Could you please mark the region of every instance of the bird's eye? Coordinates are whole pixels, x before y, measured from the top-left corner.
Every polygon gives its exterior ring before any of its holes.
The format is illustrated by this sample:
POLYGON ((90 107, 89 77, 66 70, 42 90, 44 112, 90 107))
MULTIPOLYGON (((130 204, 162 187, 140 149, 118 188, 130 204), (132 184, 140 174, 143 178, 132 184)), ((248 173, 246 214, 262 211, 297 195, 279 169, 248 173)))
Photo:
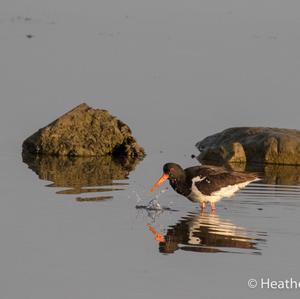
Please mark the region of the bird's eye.
POLYGON ((169 173, 169 177, 170 179, 174 178, 174 174, 173 173, 169 173))

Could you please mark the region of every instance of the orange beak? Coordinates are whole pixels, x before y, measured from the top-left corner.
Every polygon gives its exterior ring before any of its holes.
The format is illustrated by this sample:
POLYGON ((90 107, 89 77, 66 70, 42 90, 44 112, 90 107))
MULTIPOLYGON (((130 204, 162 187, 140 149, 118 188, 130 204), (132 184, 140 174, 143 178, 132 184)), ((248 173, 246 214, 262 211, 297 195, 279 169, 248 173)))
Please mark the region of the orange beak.
POLYGON ((147 224, 147 225, 149 229, 153 234, 156 241, 161 242, 165 242, 165 239, 163 235, 157 232, 155 228, 149 224, 147 224))
POLYGON ((169 175, 167 174, 163 174, 153 186, 150 190, 150 192, 153 192, 155 190, 168 179, 169 175))

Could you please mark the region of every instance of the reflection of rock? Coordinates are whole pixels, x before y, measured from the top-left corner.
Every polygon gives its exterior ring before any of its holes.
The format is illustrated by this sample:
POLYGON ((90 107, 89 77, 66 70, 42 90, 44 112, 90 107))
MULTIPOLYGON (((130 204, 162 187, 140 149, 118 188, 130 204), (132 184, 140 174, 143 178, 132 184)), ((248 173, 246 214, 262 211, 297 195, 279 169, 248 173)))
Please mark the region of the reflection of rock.
MULTIPOLYGON (((52 181, 51 187, 61 187, 68 188, 67 190, 59 191, 58 194, 75 194, 97 192, 106 192, 123 189, 110 188, 111 186, 126 185, 125 183, 117 183, 116 180, 124 180, 128 179, 129 172, 133 170, 137 164, 138 160, 132 161, 132 159, 128 160, 117 160, 109 156, 103 157, 75 157, 71 158, 67 157, 62 157, 26 154, 23 153, 23 160, 28 166, 31 169, 43 180, 52 181)), ((87 200, 91 200, 94 198, 77 198, 81 201, 87 200)), ((106 199, 110 198, 106 196, 104 197, 97 197, 94 199, 106 199)))
POLYGON ((102 156, 107 155, 118 156, 124 156, 132 158, 142 158, 145 154, 144 149, 138 145, 135 139, 132 135, 129 127, 121 121, 111 115, 106 110, 94 109, 85 104, 81 104, 65 114, 47 126, 39 130, 24 141, 23 146, 24 151, 36 154, 43 154, 67 156, 102 156))
POLYGON ((224 163, 243 162, 269 163, 274 164, 279 164, 300 165, 300 131, 296 130, 272 128, 254 127, 239 127, 235 128, 230 128, 216 134, 207 137, 195 145, 200 150, 199 161, 216 161, 224 163))
POLYGON ((225 166, 231 170, 238 171, 255 172, 259 174, 262 178, 262 182, 267 184, 290 185, 300 185, 300 166, 282 165, 269 164, 241 163, 232 163, 225 166))
MULTIPOLYGON (((266 184, 279 185, 300 185, 300 166, 285 165, 265 164, 244 164, 245 171, 250 171, 260 173, 262 174, 262 182, 266 184)), ((231 168, 234 170, 236 169, 237 165, 231 164, 231 168)), ((242 165, 237 166, 241 167, 242 165)))
POLYGON ((299 185, 300 183, 300 166, 294 166, 274 165, 265 165, 264 168, 264 179, 265 183, 271 184, 288 185, 299 185))
MULTIPOLYGON (((157 239, 158 232, 155 232, 156 240, 159 240, 159 249, 161 253, 173 253, 177 250, 182 249, 180 250, 199 252, 223 252, 228 251, 228 248, 247 249, 251 250, 251 253, 258 253, 259 251, 256 246, 258 242, 265 241, 262 239, 249 237, 247 230, 236 226, 229 221, 220 219, 216 214, 208 214, 199 212, 199 214, 195 214, 191 213, 189 214, 174 225, 169 227, 166 234, 157 239)), ((153 228, 151 231, 155 231, 153 228)))

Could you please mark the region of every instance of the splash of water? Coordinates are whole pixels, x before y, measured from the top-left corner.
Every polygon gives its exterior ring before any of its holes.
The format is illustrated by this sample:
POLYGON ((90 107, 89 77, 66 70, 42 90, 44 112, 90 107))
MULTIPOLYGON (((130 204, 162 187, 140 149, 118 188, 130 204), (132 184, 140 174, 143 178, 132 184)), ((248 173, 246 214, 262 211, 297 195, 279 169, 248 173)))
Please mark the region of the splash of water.
POLYGON ((153 210, 161 210, 162 208, 161 204, 159 202, 156 197, 154 198, 150 201, 146 207, 146 209, 153 210))

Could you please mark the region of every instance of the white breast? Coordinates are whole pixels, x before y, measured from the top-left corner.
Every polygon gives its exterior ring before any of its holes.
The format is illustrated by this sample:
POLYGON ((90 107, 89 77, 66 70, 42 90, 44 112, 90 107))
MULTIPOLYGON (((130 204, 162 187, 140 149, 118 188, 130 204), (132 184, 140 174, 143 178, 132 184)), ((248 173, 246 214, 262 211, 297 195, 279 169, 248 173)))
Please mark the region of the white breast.
POLYGON ((242 188, 243 188, 253 181, 255 180, 252 180, 234 185, 229 185, 218 190, 214 192, 209 195, 205 195, 199 191, 195 184, 197 182, 198 182, 202 181, 206 179, 206 177, 201 177, 199 176, 192 179, 192 183, 191 192, 188 196, 189 199, 194 202, 208 202, 213 203, 218 201, 224 197, 230 197, 236 192, 242 188))

